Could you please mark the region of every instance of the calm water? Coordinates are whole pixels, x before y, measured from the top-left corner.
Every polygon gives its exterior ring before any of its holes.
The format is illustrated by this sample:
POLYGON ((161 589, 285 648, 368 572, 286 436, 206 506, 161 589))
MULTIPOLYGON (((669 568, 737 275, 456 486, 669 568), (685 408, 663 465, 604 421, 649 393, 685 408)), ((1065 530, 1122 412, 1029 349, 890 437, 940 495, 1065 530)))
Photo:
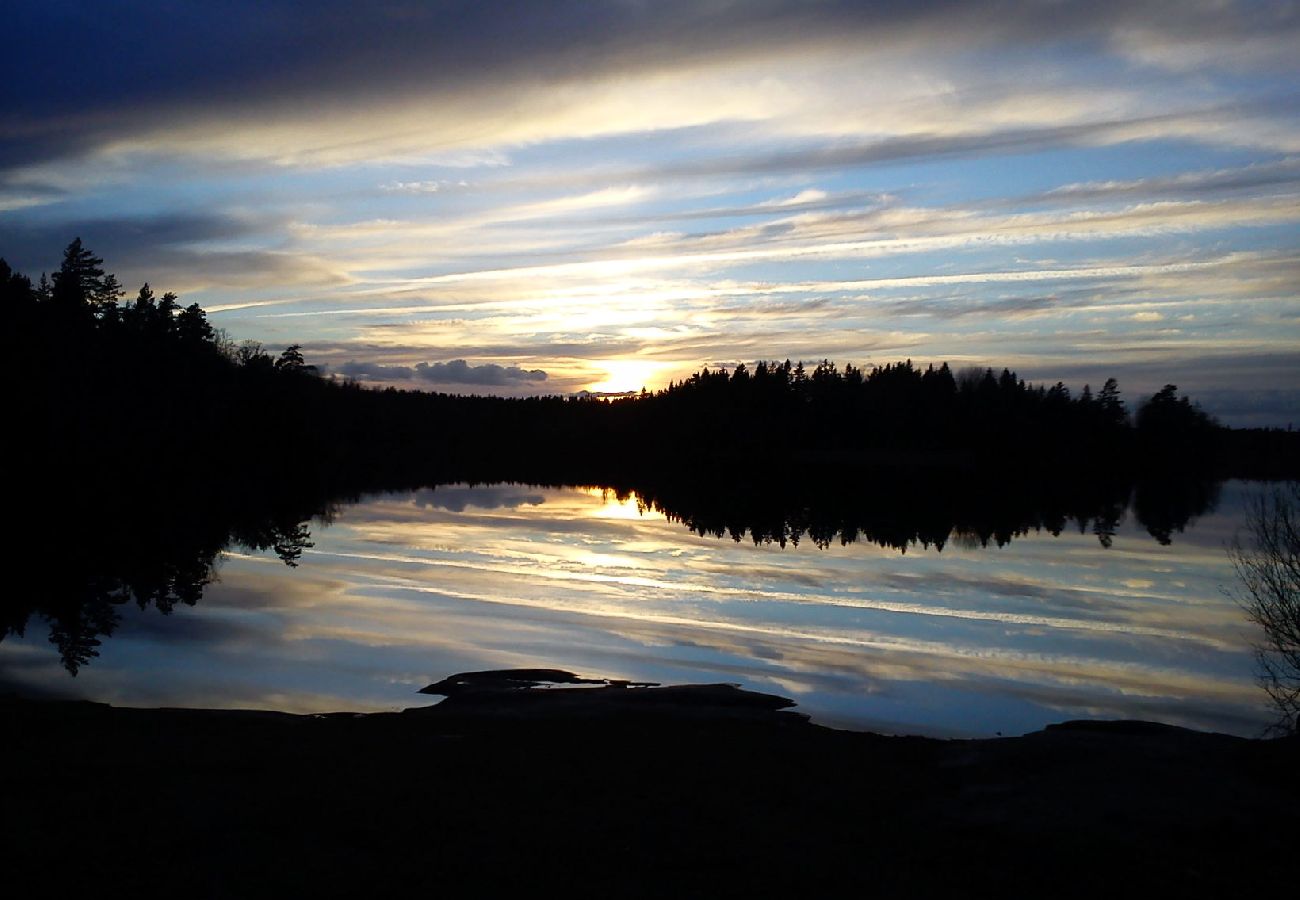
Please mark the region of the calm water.
POLYGON ((1254 679, 1248 624, 1222 590, 1234 584, 1224 547, 1242 523, 1244 503, 1259 487, 1228 482, 1218 504, 1163 546, 1126 513, 1107 549, 1091 532, 1029 533, 1001 547, 954 537, 940 550, 915 544, 902 553, 870 543, 785 545, 699 535, 640 503, 595 489, 462 485, 374 496, 340 509, 330 524, 318 523, 295 569, 272 553, 226 552, 199 603, 165 614, 124 604, 118 628, 74 679, 65 671, 40 619, 0 643, 0 674, 11 690, 77 696, 120 704, 271 708, 294 711, 393 710, 429 702, 414 691, 453 672, 487 668, 552 666, 590 675, 665 682, 726 681, 790 696, 819 723, 896 732, 959 735, 1018 734, 1072 717, 1141 718, 1253 736, 1272 720, 1254 679))

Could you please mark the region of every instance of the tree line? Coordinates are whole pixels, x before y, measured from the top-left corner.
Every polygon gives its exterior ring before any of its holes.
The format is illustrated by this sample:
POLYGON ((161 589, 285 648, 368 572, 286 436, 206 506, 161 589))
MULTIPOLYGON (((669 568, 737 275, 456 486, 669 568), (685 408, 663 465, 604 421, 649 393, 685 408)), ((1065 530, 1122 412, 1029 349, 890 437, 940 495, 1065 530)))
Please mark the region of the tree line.
POLYGON ((1114 378, 1074 395, 1064 384, 1032 385, 1008 369, 962 369, 900 361, 865 370, 850 365, 767 362, 701 372, 661 390, 624 398, 562 397, 499 398, 362 387, 354 382, 321 377, 295 344, 274 355, 255 342, 234 343, 211 325, 201 307, 145 285, 131 298, 78 238, 67 247, 58 271, 35 282, 0 261, 0 317, 14 376, 7 380, 7 403, 20 462, 28 471, 75 482, 132 486, 222 472, 255 489, 287 479, 335 492, 458 479, 626 483, 642 475, 717 469, 767 474, 802 470, 834 477, 848 468, 993 469, 1061 476, 1063 464, 1082 472, 1148 472, 1191 467, 1221 475, 1277 475, 1296 466, 1296 434, 1225 429, 1170 384, 1130 410, 1114 378))

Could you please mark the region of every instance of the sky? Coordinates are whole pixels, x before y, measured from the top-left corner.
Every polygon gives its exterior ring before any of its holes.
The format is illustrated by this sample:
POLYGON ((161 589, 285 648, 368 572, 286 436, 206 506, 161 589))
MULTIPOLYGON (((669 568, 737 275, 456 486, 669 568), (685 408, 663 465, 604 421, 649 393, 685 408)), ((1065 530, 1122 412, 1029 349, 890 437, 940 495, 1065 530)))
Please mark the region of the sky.
POLYGON ((0 62, 0 257, 32 277, 57 268, 63 246, 79 235, 133 294, 143 282, 201 304, 232 340, 257 340, 273 351, 295 342, 328 375, 429 390, 516 395, 655 389, 705 367, 788 358, 870 366, 899 360, 1013 368, 1032 381, 1097 387, 1113 375, 1131 403, 1171 382, 1230 425, 1300 425, 1300 4, 1225 0, 909 2, 738 0, 567 2, 70 2, 17 0, 5 5, 6 50, 0 62))

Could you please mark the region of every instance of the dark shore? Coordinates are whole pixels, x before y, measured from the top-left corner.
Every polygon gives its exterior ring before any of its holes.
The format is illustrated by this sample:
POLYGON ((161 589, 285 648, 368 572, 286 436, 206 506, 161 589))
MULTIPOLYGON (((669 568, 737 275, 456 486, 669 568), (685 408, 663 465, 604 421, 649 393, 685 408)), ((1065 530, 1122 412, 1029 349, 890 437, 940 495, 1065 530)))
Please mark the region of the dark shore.
POLYGON ((389 714, 309 716, 243 711, 120 708, 81 702, 0 701, 6 780, 3 877, 13 896, 322 897, 561 894, 588 896, 840 895, 909 896, 936 889, 944 896, 1060 896, 1138 890, 1149 896, 1239 896, 1296 884, 1300 747, 1295 739, 1250 740, 1139 722, 1068 722, 1022 737, 966 742, 829 730, 787 710, 788 701, 723 686, 645 687, 576 682, 554 689, 468 687, 446 680, 451 696, 439 706, 389 714))

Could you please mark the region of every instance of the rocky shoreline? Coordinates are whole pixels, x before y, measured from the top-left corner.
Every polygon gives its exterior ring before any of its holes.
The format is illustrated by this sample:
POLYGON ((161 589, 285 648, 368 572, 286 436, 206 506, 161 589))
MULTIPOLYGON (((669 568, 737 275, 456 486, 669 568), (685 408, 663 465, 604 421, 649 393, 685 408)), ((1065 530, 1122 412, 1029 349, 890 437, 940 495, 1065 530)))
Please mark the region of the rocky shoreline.
POLYGON ((785 699, 724 685, 651 686, 582 678, 554 669, 456 675, 426 689, 448 699, 401 713, 303 716, 272 712, 117 708, 94 703, 3 700, 0 709, 8 787, 3 838, 9 860, 3 878, 24 896, 125 893, 137 896, 395 896, 425 890, 456 895, 553 891, 601 896, 745 896, 854 891, 892 897, 938 889, 954 895, 1085 895, 1122 886, 1186 896, 1224 896, 1293 884, 1300 754, 1296 739, 1251 740, 1141 722, 1067 722, 1018 738, 954 741, 839 731, 812 724, 785 699))

